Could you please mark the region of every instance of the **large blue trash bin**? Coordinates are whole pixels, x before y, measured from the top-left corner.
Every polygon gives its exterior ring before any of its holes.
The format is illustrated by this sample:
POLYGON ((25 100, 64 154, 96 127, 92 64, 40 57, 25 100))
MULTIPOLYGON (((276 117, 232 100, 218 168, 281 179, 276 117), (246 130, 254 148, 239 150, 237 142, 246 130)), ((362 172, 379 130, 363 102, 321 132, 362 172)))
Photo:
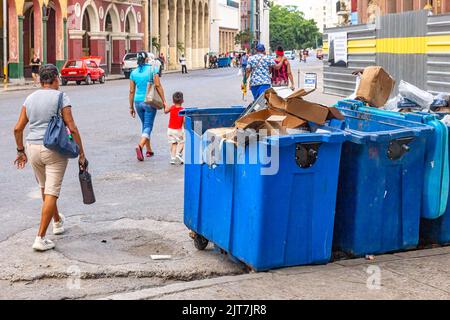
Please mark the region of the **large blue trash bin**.
POLYGON ((434 130, 427 138, 427 143, 425 153, 424 184, 423 186, 421 218, 433 219, 437 218, 444 214, 447 205, 449 190, 449 154, 448 150, 449 136, 449 131, 446 125, 440 121, 438 115, 427 113, 418 112, 414 113, 404 113, 382 110, 367 106, 363 102, 355 100, 345 99, 337 102, 337 107, 355 110, 402 120, 406 120, 430 125, 434 130))
POLYGON ((416 247, 419 240, 419 227, 426 137, 433 129, 426 125, 384 117, 367 113, 340 108, 345 117, 345 130, 350 134, 349 141, 344 143, 342 152, 337 200, 333 246, 337 250, 356 256, 368 254, 378 254, 416 247))
MULTIPOLYGON (((259 159, 261 151, 258 146, 251 144, 237 150, 234 160, 247 159, 233 164, 219 164, 211 166, 193 161, 198 154, 197 149, 201 144, 200 134, 209 128, 231 126, 244 110, 235 108, 216 108, 214 109, 186 109, 184 113, 186 121, 186 134, 192 137, 186 139, 186 146, 185 187, 184 222, 188 228, 201 235, 234 257, 258 271, 296 265, 326 263, 330 260, 333 234, 334 216, 340 153, 345 134, 341 130, 325 127, 313 127, 313 132, 295 135, 270 137, 264 142, 271 147, 270 156, 278 155, 278 171, 271 175, 261 175, 261 169, 271 167, 259 159), (252 164, 248 161, 250 152, 256 152, 258 160, 252 164), (312 163, 301 163, 301 155, 305 151, 312 163), (194 128, 194 122, 202 123, 202 129, 194 128)), ((225 154, 230 149, 223 147, 225 154)))
POLYGON ((401 113, 382 110, 366 106, 363 102, 349 99, 345 99, 338 102, 337 106, 350 109, 414 121, 432 125, 435 130, 432 134, 427 137, 427 143, 425 153, 425 164, 424 181, 420 229, 420 238, 425 243, 447 244, 450 243, 450 205, 448 200, 449 190, 449 175, 450 159, 449 155, 450 141, 450 129, 442 123, 435 119, 441 119, 445 114, 441 113, 432 114, 420 112, 412 113, 401 113))
MULTIPOLYGON (((423 241, 427 243, 446 244, 450 244, 450 204, 448 201, 447 204, 446 209, 443 215, 436 219, 421 219, 420 232, 420 236, 423 241)), ((445 114, 435 114, 442 118, 445 114)), ((448 147, 450 150, 450 137, 448 147)))

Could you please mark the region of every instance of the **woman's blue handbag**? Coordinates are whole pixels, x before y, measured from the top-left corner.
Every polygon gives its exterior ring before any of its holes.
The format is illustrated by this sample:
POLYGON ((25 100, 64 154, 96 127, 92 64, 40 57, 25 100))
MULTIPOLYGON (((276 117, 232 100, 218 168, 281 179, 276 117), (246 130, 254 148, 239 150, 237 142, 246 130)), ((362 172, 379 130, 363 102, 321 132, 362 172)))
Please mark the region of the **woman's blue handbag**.
POLYGON ((44 146, 48 149, 55 151, 68 158, 75 158, 79 156, 79 147, 72 137, 70 133, 67 129, 65 124, 61 116, 61 112, 63 101, 63 92, 61 92, 59 96, 58 105, 56 113, 50 120, 46 131, 44 137, 44 146))

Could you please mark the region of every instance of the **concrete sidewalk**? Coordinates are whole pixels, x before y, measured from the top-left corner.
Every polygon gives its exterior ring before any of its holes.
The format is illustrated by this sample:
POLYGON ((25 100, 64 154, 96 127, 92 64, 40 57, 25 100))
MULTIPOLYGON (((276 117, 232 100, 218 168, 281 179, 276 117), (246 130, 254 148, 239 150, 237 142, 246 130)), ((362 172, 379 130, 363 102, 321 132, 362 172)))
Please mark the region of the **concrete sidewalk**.
MULTIPOLYGON (((38 87, 33 87, 33 81, 26 79, 25 83, 9 83, 5 84, 0 83, 0 94, 3 93, 18 91, 33 90, 34 90, 38 87)), ((125 80, 126 80, 125 76, 122 74, 111 74, 106 76, 106 81, 125 80)), ((165 73, 166 74, 181 73, 181 69, 177 70, 171 70, 163 71, 163 77, 165 73)), ((194 71, 205 70, 207 69, 201 68, 196 68, 188 71, 194 71)))
POLYGON ((137 299, 141 300, 154 299, 255 299, 406 299, 450 299, 450 247, 439 248, 414 251, 378 256, 373 260, 359 259, 343 260, 321 266, 310 266, 281 269, 267 272, 214 278, 174 284, 108 296, 103 299, 137 299))

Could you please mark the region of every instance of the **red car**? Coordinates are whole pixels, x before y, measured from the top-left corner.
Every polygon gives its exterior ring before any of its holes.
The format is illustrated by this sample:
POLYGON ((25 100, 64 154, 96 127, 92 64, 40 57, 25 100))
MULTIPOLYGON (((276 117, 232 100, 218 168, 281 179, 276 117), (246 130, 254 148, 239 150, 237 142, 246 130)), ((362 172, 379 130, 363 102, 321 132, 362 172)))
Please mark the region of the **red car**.
POLYGON ((105 75, 105 71, 99 67, 100 60, 101 62, 101 57, 83 57, 79 59, 68 60, 64 65, 61 71, 61 79, 62 85, 66 85, 70 81, 75 81, 79 86, 83 81, 87 86, 97 81, 104 84, 106 79, 105 75))

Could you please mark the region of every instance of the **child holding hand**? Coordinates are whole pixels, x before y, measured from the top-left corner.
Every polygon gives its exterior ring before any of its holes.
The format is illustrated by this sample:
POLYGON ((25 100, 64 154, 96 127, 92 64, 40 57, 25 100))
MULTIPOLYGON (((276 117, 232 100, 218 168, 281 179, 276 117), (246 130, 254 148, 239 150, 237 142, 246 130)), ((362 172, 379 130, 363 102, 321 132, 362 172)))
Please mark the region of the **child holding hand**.
POLYGON ((174 165, 178 162, 183 165, 184 161, 182 155, 184 147, 184 132, 183 127, 184 121, 184 117, 180 116, 179 113, 183 109, 182 105, 184 101, 182 92, 175 92, 173 95, 173 105, 169 107, 165 108, 165 114, 170 113, 170 117, 167 131, 168 141, 170 145, 170 150, 171 158, 170 163, 174 165))

